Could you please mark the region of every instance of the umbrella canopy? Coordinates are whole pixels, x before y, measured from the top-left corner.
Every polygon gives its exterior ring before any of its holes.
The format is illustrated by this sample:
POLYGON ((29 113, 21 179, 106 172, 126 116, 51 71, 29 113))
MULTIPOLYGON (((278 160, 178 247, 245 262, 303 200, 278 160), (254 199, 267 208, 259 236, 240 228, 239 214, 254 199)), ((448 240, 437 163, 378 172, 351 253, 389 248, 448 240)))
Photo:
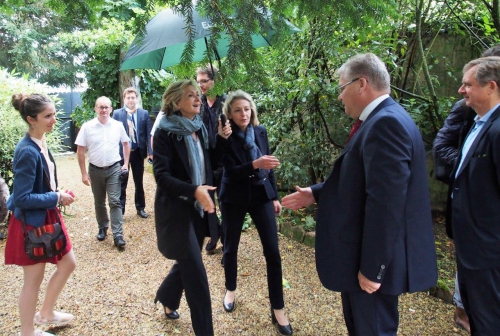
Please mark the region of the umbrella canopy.
MULTIPOLYGON (((180 63, 182 53, 188 40, 188 37, 185 32, 185 17, 180 14, 176 13, 171 9, 166 9, 155 16, 146 26, 146 33, 142 38, 137 36, 127 52, 121 64, 120 70, 141 69, 161 69, 176 65, 180 63)), ((193 22, 195 30, 193 62, 198 62, 204 60, 208 43, 207 39, 211 36, 211 22, 206 18, 202 17, 195 11, 193 11, 193 22)), ((252 44, 254 48, 269 46, 273 43, 273 38, 275 31, 270 28, 263 34, 252 34, 252 44)), ((216 50, 213 51, 216 57, 219 59, 227 55, 229 46, 229 37, 223 33, 217 42, 216 50)), ((300 31, 299 29, 287 21, 289 29, 288 33, 294 33, 300 31)))

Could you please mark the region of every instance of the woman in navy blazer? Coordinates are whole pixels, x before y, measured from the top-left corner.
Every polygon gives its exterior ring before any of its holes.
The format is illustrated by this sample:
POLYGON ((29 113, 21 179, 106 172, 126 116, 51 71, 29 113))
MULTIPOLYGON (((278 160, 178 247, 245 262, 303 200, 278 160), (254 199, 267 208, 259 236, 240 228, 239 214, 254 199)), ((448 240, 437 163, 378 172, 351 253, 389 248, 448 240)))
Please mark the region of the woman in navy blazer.
MULTIPOLYGON (((182 80, 170 84, 163 96, 162 109, 165 113, 154 136, 155 150, 153 160, 154 175, 157 183, 155 203, 155 223, 159 250, 166 258, 177 260, 157 291, 155 302, 160 301, 164 307, 166 318, 177 319, 179 316, 177 310, 184 290, 190 311, 192 324, 196 335, 213 335, 211 302, 208 281, 201 254, 204 237, 208 236, 209 217, 215 216, 214 195, 215 187, 212 187, 212 172, 208 150, 208 133, 199 115, 201 104, 199 88, 193 80, 182 80)), ((223 131, 230 134, 228 125, 223 131)))
POLYGON ((278 195, 273 169, 279 165, 279 161, 271 155, 266 130, 263 126, 259 126, 256 106, 249 94, 240 89, 229 94, 224 105, 223 112, 230 121, 233 133, 229 139, 224 140, 225 154, 223 160, 223 175, 219 199, 222 203, 221 209, 224 220, 224 263, 226 292, 223 302, 224 311, 232 312, 234 307, 237 273, 237 259, 238 247, 245 216, 249 213, 258 231, 263 248, 267 266, 267 273, 272 322, 278 324, 278 329, 282 335, 292 335, 292 329, 283 311, 284 306, 282 282, 282 272, 281 259, 278 246, 277 229, 275 216, 281 212, 281 206, 278 195))
POLYGON ((56 122, 54 104, 47 96, 39 94, 26 95, 22 94, 15 94, 12 98, 12 103, 15 109, 19 111, 22 117, 29 125, 29 130, 26 135, 17 145, 14 153, 13 166, 14 177, 13 186, 13 192, 8 201, 8 207, 13 213, 9 221, 8 233, 5 254, 5 264, 15 264, 23 267, 24 281, 19 300, 19 307, 21 323, 21 336, 53 335, 34 328, 33 323, 41 325, 49 324, 56 325, 65 325, 75 318, 72 314, 53 311, 56 301, 68 278, 75 268, 76 264, 75 258, 64 223, 56 207, 58 203, 65 206, 70 204, 75 200, 69 192, 57 191, 57 176, 54 160, 46 145, 45 134, 52 130, 56 122), (39 261, 29 259, 24 250, 24 238, 21 220, 22 213, 28 230, 48 224, 53 224, 59 218, 67 240, 67 246, 62 253, 52 258, 39 261), (58 265, 47 283, 46 294, 40 312, 35 314, 40 286, 44 277, 45 266, 47 262, 58 265))

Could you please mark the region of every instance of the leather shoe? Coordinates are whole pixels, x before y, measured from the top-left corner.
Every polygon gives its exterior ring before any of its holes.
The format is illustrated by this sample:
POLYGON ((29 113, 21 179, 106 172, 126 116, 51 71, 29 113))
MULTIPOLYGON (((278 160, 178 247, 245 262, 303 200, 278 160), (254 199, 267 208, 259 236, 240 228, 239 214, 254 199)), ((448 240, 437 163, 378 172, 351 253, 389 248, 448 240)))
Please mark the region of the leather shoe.
POLYGON ((278 331, 283 335, 291 335, 293 334, 293 330, 292 329, 291 324, 289 324, 285 326, 279 324, 275 316, 274 311, 271 307, 271 311, 272 323, 277 325, 278 331))
POLYGON ((107 228, 102 228, 104 229, 99 229, 99 231, 97 235, 97 239, 98 241, 102 241, 105 240, 105 239, 107 235, 107 228))
POLYGON ((143 218, 148 218, 148 214, 142 209, 138 209, 140 210, 137 210, 137 215, 138 215, 143 218))
POLYGON ((169 313, 168 314, 165 306, 164 308, 164 312, 167 319, 171 319, 174 320, 179 318, 179 315, 177 311, 175 310, 173 310, 169 313))
MULTIPOLYGON (((226 312, 230 312, 234 311, 235 305, 234 306, 234 301, 230 303, 226 303, 225 300, 225 296, 223 299, 223 307, 226 312)), ((227 291, 226 292, 227 294, 227 291)))
POLYGON ((119 248, 123 248, 126 244, 126 243, 123 238, 122 236, 118 236, 114 238, 114 245, 119 248))

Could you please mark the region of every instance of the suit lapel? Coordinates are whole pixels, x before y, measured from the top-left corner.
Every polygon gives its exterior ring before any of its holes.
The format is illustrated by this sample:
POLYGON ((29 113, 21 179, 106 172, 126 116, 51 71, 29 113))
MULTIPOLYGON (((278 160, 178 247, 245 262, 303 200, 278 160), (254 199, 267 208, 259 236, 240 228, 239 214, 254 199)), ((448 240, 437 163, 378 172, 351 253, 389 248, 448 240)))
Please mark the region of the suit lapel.
MULTIPOLYGON (((472 144, 467 152, 466 156, 464 159, 459 171, 457 172, 456 176, 460 175, 460 174, 469 163, 472 156, 481 140, 493 123, 498 117, 500 113, 500 106, 493 113, 488 120, 483 126, 472 144)), ((457 162, 457 166, 460 163, 461 157, 462 148, 460 148, 460 155, 457 162)), ((469 132, 466 139, 470 133, 474 129, 474 125, 469 132)))
POLYGON ((261 151, 263 155, 266 155, 268 153, 264 153, 267 144, 266 143, 263 130, 259 127, 254 127, 255 141, 257 145, 261 151))

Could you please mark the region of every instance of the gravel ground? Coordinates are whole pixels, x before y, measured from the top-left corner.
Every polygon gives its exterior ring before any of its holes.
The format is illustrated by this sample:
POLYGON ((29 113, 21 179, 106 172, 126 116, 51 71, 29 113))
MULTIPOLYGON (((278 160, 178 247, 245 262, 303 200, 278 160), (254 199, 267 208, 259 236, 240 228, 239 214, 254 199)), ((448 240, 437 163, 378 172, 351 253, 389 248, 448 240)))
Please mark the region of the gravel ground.
MULTIPOLYGON (((179 311, 181 319, 173 321, 165 320, 160 303, 156 307, 153 303, 156 290, 172 265, 172 261, 166 259, 157 251, 153 211, 155 184, 153 176, 145 172, 146 210, 151 216, 146 220, 136 215, 133 203, 133 181, 129 182, 129 199, 124 220, 124 228, 127 244, 125 251, 119 252, 114 246, 110 236, 103 242, 98 242, 95 237, 97 233, 91 190, 82 183, 76 156, 57 158, 57 163, 60 186, 74 191, 78 199, 66 211, 72 216, 65 219, 77 259, 78 265, 60 296, 56 309, 72 313, 77 317, 73 323, 65 327, 43 329, 58 335, 194 335, 191 326, 188 307, 183 296, 179 311)), ((220 248, 216 255, 203 255, 208 274, 211 293, 215 335, 279 335, 275 327, 271 324, 265 272, 265 264, 258 236, 254 229, 248 229, 242 236, 240 250, 238 287, 235 311, 230 314, 223 311, 224 280, 220 248)), ((280 237, 280 246, 283 262, 283 275, 290 284, 290 288, 285 288, 285 309, 296 335, 347 335, 343 320, 339 294, 327 290, 321 286, 315 270, 314 250, 284 237, 280 237)), ((402 295, 400 302, 400 322, 399 335, 468 335, 464 331, 457 329, 452 322, 454 307, 424 293, 402 295)), ((5 266, 2 261, 0 268, 0 335, 16 335, 20 328, 17 300, 22 284, 22 268, 15 266, 5 266)), ((3 262, 5 240, 0 240, 0 257, 3 262)), ((54 265, 47 265, 46 276, 53 270, 54 265)))

